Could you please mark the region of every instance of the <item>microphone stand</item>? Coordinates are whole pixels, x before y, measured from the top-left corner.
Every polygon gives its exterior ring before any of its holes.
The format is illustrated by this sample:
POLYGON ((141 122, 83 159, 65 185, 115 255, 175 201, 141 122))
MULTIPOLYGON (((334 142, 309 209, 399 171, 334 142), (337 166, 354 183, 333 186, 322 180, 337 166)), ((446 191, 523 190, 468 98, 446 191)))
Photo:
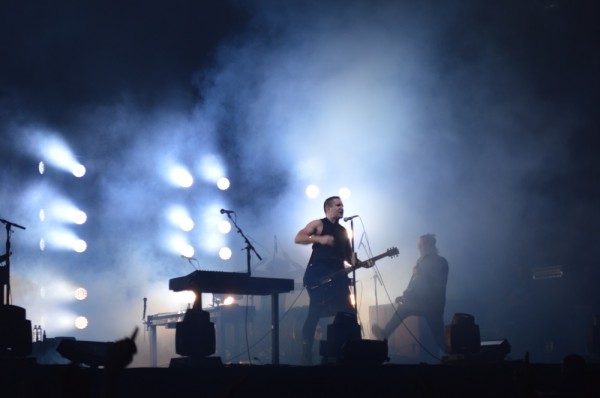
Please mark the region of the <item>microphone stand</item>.
POLYGON ((10 227, 14 226, 19 228, 25 230, 26 228, 22 226, 3 219, 0 220, 6 227, 7 236, 6 243, 6 264, 4 267, 0 267, 0 283, 3 290, 3 304, 5 305, 9 305, 10 295, 10 265, 11 247, 10 236, 12 231, 10 227))
MULTIPOLYGON (((352 287, 355 303, 355 314, 358 320, 358 303, 356 283, 356 268, 353 268, 352 275, 352 287)), ((358 261, 357 254, 355 250, 354 233, 354 224, 353 219, 350 220, 351 224, 350 227, 352 232, 351 245, 353 255, 352 260, 353 263, 352 266, 355 267, 358 261)))
POLYGON ((259 260, 259 261, 263 261, 261 257, 245 235, 232 217, 230 213, 227 213, 228 218, 230 219, 236 228, 238 233, 244 238, 246 244, 245 251, 246 249, 247 267, 247 275, 251 277, 251 251, 253 251, 259 260))
POLYGON ((379 307, 378 300, 377 281, 378 283, 383 284, 379 274, 376 269, 373 278, 374 282, 374 286, 375 304, 375 316, 377 320, 378 324, 379 322, 379 307))

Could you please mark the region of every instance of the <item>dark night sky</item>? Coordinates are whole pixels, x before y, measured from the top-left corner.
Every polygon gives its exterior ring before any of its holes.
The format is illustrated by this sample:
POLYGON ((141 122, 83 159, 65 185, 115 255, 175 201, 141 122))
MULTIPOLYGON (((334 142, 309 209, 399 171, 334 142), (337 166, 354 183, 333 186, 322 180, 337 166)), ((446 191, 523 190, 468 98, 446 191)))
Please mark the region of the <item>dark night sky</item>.
MULTIPOLYGON (((0 114, 2 198, 0 217, 33 223, 25 204, 38 159, 32 159, 25 132, 33 127, 60 133, 89 168, 87 188, 70 192, 80 199, 101 198, 88 206, 103 216, 89 221, 99 248, 120 244, 100 270, 129 261, 125 231, 113 221, 131 220, 130 226, 154 211, 156 202, 172 199, 172 192, 154 190, 158 183, 145 169, 166 154, 189 159, 210 148, 222 153, 235 186, 226 205, 247 212, 246 225, 260 224, 266 231, 255 233, 263 248, 271 246, 270 237, 276 233, 302 265, 308 253, 290 244, 292 235, 312 217, 320 217, 320 203, 307 206, 295 198, 306 183, 351 185, 355 193, 347 211, 360 213, 376 231, 369 232, 383 246, 400 245, 405 270, 414 261, 416 236, 434 230, 453 268, 449 286, 449 301, 483 313, 503 310, 477 307, 504 302, 522 282, 530 267, 562 264, 569 279, 553 293, 532 293, 599 312, 600 297, 591 281, 598 280, 600 168, 598 139, 600 91, 600 7, 596 1, 534 0, 430 2, 390 1, 91 1, 0 1, 0 114), (122 205, 124 195, 139 206, 122 205), (130 180, 146 181, 140 188, 130 180)), ((162 268, 162 259, 148 262, 164 280, 185 271, 162 268)), ((388 287, 393 295, 402 289, 407 275, 401 273, 388 287)), ((187 195, 198 203, 208 202, 203 191, 187 195)), ((383 265, 382 274, 395 278, 383 265)), ((136 290, 126 297, 147 294, 136 290)))

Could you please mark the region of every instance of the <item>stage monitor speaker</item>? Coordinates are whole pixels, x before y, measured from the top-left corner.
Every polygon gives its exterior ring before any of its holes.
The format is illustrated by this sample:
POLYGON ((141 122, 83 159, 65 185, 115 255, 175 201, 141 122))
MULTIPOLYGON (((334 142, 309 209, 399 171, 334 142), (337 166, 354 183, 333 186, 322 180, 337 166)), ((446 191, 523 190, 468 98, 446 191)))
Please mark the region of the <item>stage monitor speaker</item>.
POLYGON ((349 365, 371 366, 380 365, 389 360, 388 353, 388 345, 386 340, 382 341, 378 340, 349 340, 344 344, 338 357, 338 362, 342 364, 349 365))
POLYGON ((489 361, 498 362, 502 361, 511 351, 511 346, 507 340, 503 339, 504 340, 498 340, 482 341, 480 345, 480 349, 479 354, 485 358, 489 361))
POLYGON ((12 305, 0 305, 0 357, 6 357, 10 358, 21 357, 26 357, 32 353, 32 333, 31 322, 26 319, 26 312, 24 308, 12 305))
POLYGON ((345 312, 338 312, 336 315, 332 324, 328 325, 327 330, 327 341, 321 341, 320 350, 320 354, 325 357, 336 358, 341 354, 343 345, 349 341, 361 339, 361 335, 360 326, 357 321, 356 314, 345 312))
POLYGON ((480 351, 480 343, 481 343, 479 326, 475 324, 473 315, 461 313, 456 313, 453 318, 451 324, 445 326, 445 348, 447 353, 452 354, 474 354, 480 351))
POLYGON ((181 356, 200 357, 205 357, 214 354, 216 350, 216 336, 214 323, 210 321, 210 314, 206 311, 191 308, 187 310, 182 322, 178 322, 176 326, 176 353, 181 356))
POLYGON ((588 327, 586 339, 586 344, 588 353, 596 356, 600 355, 600 315, 595 315, 593 319, 592 324, 588 327))
POLYGON ((77 364, 81 364, 95 368, 106 365, 105 364, 107 353, 111 346, 115 344, 114 342, 98 342, 88 341, 66 340, 62 340, 57 347, 56 351, 65 358, 77 364))

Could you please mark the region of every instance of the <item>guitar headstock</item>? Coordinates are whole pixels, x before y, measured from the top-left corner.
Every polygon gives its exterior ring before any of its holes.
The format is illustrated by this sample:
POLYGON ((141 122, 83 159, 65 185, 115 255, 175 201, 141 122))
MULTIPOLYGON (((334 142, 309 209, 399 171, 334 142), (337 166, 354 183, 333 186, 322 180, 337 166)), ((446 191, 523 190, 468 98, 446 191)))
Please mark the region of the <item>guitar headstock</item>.
POLYGON ((399 250, 395 247, 391 247, 393 248, 389 248, 386 253, 388 257, 394 257, 398 256, 399 252, 399 250))

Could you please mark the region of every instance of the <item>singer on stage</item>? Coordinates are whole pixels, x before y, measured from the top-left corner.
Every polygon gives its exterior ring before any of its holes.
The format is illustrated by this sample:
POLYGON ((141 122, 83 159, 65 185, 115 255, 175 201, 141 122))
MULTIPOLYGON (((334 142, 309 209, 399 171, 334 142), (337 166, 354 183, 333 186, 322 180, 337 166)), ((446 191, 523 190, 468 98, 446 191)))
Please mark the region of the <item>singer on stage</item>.
POLYGON ((310 221, 295 237, 295 243, 305 245, 312 244, 312 253, 305 272, 303 282, 307 289, 310 301, 308 315, 303 326, 302 335, 302 365, 312 365, 312 349, 316 327, 321 317, 333 316, 340 312, 356 313, 350 301, 350 279, 345 275, 340 278, 336 278, 329 283, 319 286, 315 286, 315 282, 339 270, 344 268, 344 261, 351 263, 353 254, 348 234, 345 228, 339 224, 339 220, 343 218, 344 208, 341 198, 337 196, 333 196, 326 199, 324 203, 325 218, 310 221))

